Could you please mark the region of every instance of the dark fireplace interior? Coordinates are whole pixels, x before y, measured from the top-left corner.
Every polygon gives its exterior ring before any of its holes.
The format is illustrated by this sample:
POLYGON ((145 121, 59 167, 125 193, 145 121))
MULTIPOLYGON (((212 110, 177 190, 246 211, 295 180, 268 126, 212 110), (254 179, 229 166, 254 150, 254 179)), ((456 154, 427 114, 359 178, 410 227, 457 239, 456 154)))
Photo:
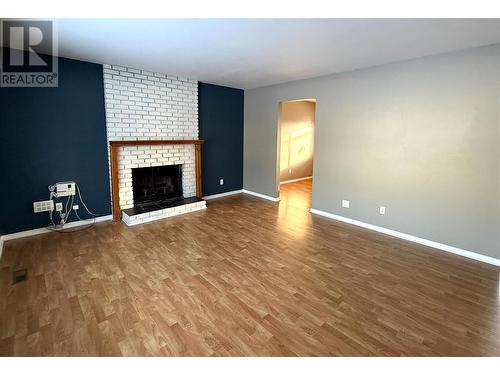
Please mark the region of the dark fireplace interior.
POLYGON ((163 166, 140 168, 136 168, 132 169, 132 178, 134 205, 138 205, 150 203, 155 203, 178 198, 182 198, 183 194, 182 189, 182 169, 181 165, 171 165, 167 166, 163 166))

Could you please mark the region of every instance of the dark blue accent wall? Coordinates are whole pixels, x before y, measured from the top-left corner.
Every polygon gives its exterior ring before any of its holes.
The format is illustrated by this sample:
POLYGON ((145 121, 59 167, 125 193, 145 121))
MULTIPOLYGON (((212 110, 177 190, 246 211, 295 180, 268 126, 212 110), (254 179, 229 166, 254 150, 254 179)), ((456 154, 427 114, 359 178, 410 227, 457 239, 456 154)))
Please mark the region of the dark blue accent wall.
POLYGON ((48 224, 48 213, 33 214, 33 201, 48 199, 48 185, 58 181, 74 180, 80 185, 83 196, 90 210, 100 215, 109 215, 111 211, 106 132, 102 65, 61 58, 59 58, 59 88, 0 88, 0 195, 1 199, 0 216, 0 232, 4 234, 43 227, 48 224))
POLYGON ((243 118, 244 94, 243 90, 204 83, 200 82, 198 86, 199 106, 199 137, 205 141, 202 147, 202 187, 204 196, 242 189, 243 185, 243 118), (219 179, 224 179, 224 185, 219 184, 219 179))

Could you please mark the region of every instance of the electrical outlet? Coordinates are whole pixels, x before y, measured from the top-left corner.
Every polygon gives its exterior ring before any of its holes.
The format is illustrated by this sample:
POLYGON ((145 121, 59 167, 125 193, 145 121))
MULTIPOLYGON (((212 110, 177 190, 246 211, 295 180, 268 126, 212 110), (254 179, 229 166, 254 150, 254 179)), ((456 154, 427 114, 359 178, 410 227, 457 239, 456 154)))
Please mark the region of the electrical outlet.
POLYGON ((63 210, 63 204, 59 202, 60 203, 56 203, 56 211, 60 211, 59 212, 63 210))
POLYGON ((292 170, 290 167, 288 170, 289 175, 290 174, 292 174, 292 170))
POLYGON ((53 211, 54 209, 54 201, 52 200, 45 200, 47 201, 43 201, 33 202, 33 207, 34 213, 44 212, 53 211))
POLYGON ((345 208, 349 208, 350 206, 350 201, 348 200, 342 200, 342 207, 345 208))
POLYGON ((73 210, 78 210, 79 209, 79 205, 74 205, 72 206, 73 210))
POLYGON ((219 185, 224 185, 224 179, 220 179, 219 183, 221 184, 219 185))
POLYGON ((379 212, 381 215, 385 215, 386 209, 386 207, 384 206, 380 206, 379 212))

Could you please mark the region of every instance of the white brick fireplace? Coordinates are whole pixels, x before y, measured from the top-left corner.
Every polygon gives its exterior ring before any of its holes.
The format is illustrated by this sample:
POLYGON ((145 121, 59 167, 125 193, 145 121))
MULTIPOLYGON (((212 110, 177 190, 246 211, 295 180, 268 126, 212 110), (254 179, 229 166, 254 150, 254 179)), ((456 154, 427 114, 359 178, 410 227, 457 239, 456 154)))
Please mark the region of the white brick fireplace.
MULTIPOLYGON (((198 140, 198 88, 197 81, 178 77, 112 65, 103 65, 107 132, 108 141, 149 141, 172 140, 198 140)), ((151 145, 123 146, 118 149, 118 166, 119 202, 120 209, 126 209, 134 206, 132 187, 132 168, 138 168, 168 165, 182 165, 182 187, 184 197, 194 197, 196 190, 195 157, 195 146, 191 144, 175 144, 173 145, 151 145)), ((183 205, 170 211, 146 216, 158 218, 184 213, 183 205)), ((130 218, 124 216, 124 221, 130 225, 145 221, 138 217, 132 223, 130 218)), ((204 202, 196 206, 196 208, 205 208, 204 202)), ((187 206, 185 212, 193 211, 193 207, 187 206)))
POLYGON ((132 168, 138 168, 167 165, 182 165, 183 174, 182 179, 183 193, 184 197, 191 197, 195 195, 195 174, 194 145, 147 145, 143 146, 128 146, 120 147, 118 152, 119 158, 119 170, 118 170, 120 194, 120 209, 126 209, 134 206, 132 187, 132 168))

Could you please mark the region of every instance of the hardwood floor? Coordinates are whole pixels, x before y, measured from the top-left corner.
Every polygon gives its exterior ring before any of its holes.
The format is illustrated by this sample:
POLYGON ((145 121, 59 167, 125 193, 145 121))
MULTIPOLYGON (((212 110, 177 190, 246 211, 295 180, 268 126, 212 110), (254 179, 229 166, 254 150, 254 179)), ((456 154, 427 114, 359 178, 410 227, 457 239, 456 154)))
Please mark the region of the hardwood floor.
POLYGON ((7 242, 0 264, 0 354, 6 356, 75 356, 79 355, 132 356, 373 356, 427 355, 450 356, 500 355, 500 337, 499 268, 309 214, 311 182, 306 181, 282 186, 282 201, 278 204, 243 195, 208 201, 208 210, 132 227, 110 222, 99 224, 87 231, 67 234, 53 233, 7 242), (29 280, 12 285, 12 272, 20 268, 28 268, 29 280))

